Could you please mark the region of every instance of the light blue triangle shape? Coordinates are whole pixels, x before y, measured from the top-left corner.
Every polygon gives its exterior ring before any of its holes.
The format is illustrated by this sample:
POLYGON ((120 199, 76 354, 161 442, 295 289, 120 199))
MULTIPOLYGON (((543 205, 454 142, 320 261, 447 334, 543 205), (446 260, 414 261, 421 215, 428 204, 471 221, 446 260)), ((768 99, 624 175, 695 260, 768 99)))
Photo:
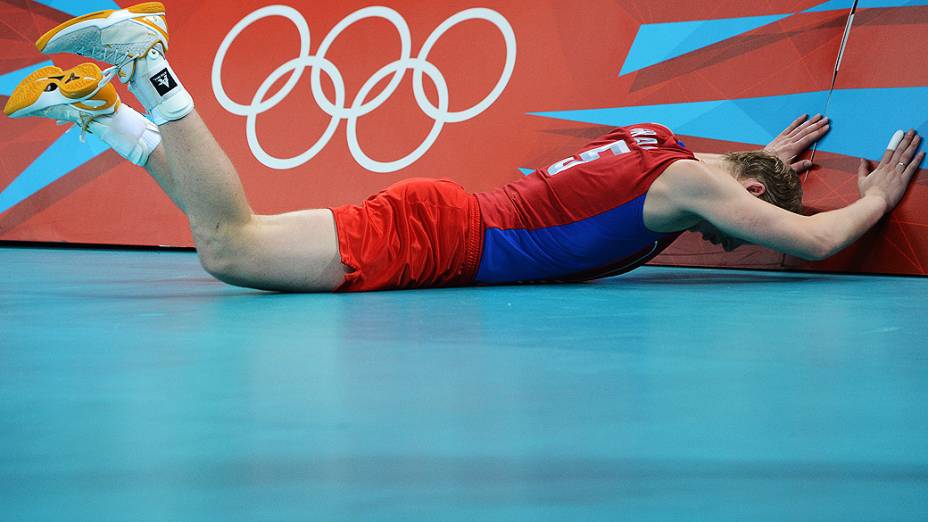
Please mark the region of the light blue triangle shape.
POLYGON ((819 142, 818 150, 843 154, 850 156, 877 159, 881 157, 890 138, 896 130, 914 128, 924 137, 928 132, 928 112, 913 110, 914 107, 928 107, 928 86, 916 87, 866 89, 838 89, 833 92, 829 108, 829 116, 834 122, 830 132, 819 142))
MULTIPOLYGON (((863 9, 870 8, 885 8, 900 7, 923 6, 928 5, 928 0, 859 0, 858 7, 863 9)), ((853 0, 830 0, 805 10, 804 12, 815 12, 844 9, 850 9, 853 4, 853 0)))
POLYGON ((50 61, 43 62, 28 66, 21 69, 5 73, 0 76, 0 95, 9 97, 21 81, 33 71, 42 67, 53 65, 54 64, 50 61))
POLYGON ((0 214, 20 203, 77 168, 109 149, 107 145, 92 135, 86 135, 86 143, 80 143, 80 129, 70 129, 60 137, 37 158, 16 178, 0 193, 0 214))
MULTIPOLYGON (((642 106, 590 109, 531 113, 540 117, 618 127, 648 121, 659 122, 669 126, 676 134, 717 140, 755 144, 761 146, 769 142, 800 113, 814 114, 824 107, 827 91, 812 92, 765 97, 642 106)), ((867 89, 835 89, 829 107, 829 116, 832 120, 831 131, 819 143, 818 150, 855 157, 879 158, 893 132, 898 129, 916 128, 921 135, 928 135, 928 113, 913 112, 911 107, 928 107, 928 87, 918 87, 867 89)))
POLYGON ((609 126, 621 126, 642 122, 661 122, 679 134, 728 141, 763 144, 767 143, 797 116, 804 112, 812 114, 824 107, 828 91, 813 92, 766 97, 640 106, 532 113, 537 116, 609 126))
POLYGON ((534 172, 536 170, 534 169, 522 168, 518 168, 519 171, 524 175, 528 175, 534 172))
POLYGON ((641 25, 620 72, 622 75, 683 55, 769 24, 789 16, 788 14, 749 17, 650 24, 641 25))
POLYGON ((854 2, 853 0, 830 0, 820 4, 809 8, 802 12, 808 13, 811 12, 820 12, 834 10, 850 10, 854 2))
POLYGON ((111 0, 33 0, 37 3, 42 4, 73 16, 78 16, 101 10, 115 9, 116 10, 121 9, 117 3, 111 0))
POLYGON ((861 8, 879 8, 902 7, 924 6, 928 5, 928 0, 860 0, 858 7, 861 8))
POLYGON ((661 122, 677 130, 697 120, 703 115, 716 109, 726 102, 722 101, 703 101, 687 103, 622 107, 545 112, 531 113, 532 115, 556 119, 616 127, 635 123, 652 121, 661 122))

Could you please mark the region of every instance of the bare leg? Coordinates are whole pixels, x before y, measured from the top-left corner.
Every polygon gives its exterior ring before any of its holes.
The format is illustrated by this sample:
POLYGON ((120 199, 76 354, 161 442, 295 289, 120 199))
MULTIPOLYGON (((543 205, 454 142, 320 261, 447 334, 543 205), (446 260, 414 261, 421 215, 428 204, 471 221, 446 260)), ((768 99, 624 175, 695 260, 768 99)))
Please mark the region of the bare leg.
POLYGON ((170 172, 170 168, 167 158, 165 154, 163 145, 159 144, 150 154, 148 161, 144 168, 149 174, 158 184, 165 193, 180 210, 186 212, 184 203, 177 196, 174 182, 170 172))
POLYGON ((270 290, 291 291, 332 291, 342 283, 346 269, 340 262, 334 218, 328 209, 315 209, 276 215, 255 215, 249 205, 240 180, 233 166, 195 110, 182 119, 160 126, 162 143, 151 155, 146 168, 172 200, 187 215, 202 264, 207 271, 222 281, 236 285, 270 290))
POLYGON ((37 43, 43 52, 69 52, 106 61, 116 68, 102 71, 94 64, 81 64, 70 75, 79 82, 66 89, 75 96, 57 94, 48 99, 54 105, 36 104, 38 97, 64 88, 72 78, 56 84, 60 69, 43 67, 23 80, 27 86, 17 94, 7 114, 45 116, 80 123, 132 163, 143 164, 176 205, 187 215, 203 267, 217 278, 232 284, 271 290, 306 291, 334 290, 344 281, 345 267, 341 264, 333 215, 327 210, 310 210, 271 216, 255 215, 248 203, 236 171, 194 108, 193 100, 174 73, 163 54, 167 47, 167 28, 163 6, 152 1, 122 10, 104 11, 72 19, 48 31, 37 43), (128 89, 147 111, 150 122, 124 104, 120 110, 118 93, 110 82, 116 70, 120 81, 128 80, 128 89))

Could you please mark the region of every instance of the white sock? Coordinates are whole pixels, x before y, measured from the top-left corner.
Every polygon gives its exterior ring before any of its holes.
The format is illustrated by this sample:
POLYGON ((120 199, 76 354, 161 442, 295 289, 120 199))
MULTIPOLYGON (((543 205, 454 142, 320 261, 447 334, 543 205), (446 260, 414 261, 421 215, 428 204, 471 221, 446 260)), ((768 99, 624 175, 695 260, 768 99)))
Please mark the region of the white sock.
POLYGON ((157 126, 126 104, 122 102, 114 114, 96 118, 88 126, 88 130, 107 144, 120 155, 136 165, 145 166, 151 153, 161 141, 160 135, 157 126))
POLYGON ((157 47, 152 49, 143 57, 137 59, 134 63, 134 70, 130 76, 129 89, 143 105, 154 122, 158 125, 183 118, 193 110, 194 106, 193 99, 177 78, 160 49, 157 47))

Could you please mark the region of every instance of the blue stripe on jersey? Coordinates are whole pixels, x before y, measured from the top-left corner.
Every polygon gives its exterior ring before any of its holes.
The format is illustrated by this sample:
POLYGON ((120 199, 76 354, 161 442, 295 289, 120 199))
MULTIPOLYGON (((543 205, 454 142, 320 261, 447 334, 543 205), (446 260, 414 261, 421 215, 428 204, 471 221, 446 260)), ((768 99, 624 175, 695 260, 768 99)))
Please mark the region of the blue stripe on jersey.
POLYGON ((589 218, 563 225, 534 229, 510 229, 488 228, 485 232, 483 250, 480 266, 475 281, 483 283, 498 283, 558 279, 567 279, 572 275, 606 266, 633 254, 666 236, 649 230, 643 224, 643 206, 646 194, 611 210, 589 218))

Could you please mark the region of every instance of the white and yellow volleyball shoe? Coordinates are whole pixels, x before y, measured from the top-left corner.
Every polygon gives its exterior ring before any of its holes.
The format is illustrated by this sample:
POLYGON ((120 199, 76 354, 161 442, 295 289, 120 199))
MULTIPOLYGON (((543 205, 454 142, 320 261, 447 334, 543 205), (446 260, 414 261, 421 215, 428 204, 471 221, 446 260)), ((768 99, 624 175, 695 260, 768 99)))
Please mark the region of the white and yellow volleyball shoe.
POLYGON ((168 32, 164 6, 159 2, 147 2, 123 9, 100 11, 81 16, 65 22, 50 30, 36 42, 36 46, 42 53, 72 53, 102 61, 114 65, 106 74, 117 76, 122 83, 127 83, 130 90, 142 104, 154 122, 159 125, 183 118, 195 108, 192 98, 181 83, 165 58, 168 47, 168 32))
POLYGON ((62 23, 47 32, 38 39, 36 46, 40 52, 47 54, 60 53, 73 53, 118 66, 123 65, 145 55, 153 48, 160 45, 163 54, 168 48, 168 32, 164 6, 159 2, 147 2, 118 10, 104 10, 77 17, 62 23))
POLYGON ((160 142, 160 135, 157 127, 143 116, 121 102, 117 92, 106 76, 95 63, 85 63, 66 70, 53 66, 46 66, 36 70, 23 79, 11 94, 3 110, 6 115, 15 118, 32 116, 49 118, 62 123, 73 123, 80 128, 82 140, 86 133, 93 134, 113 148, 116 152, 136 165, 145 166, 150 154, 160 142))
POLYGON ((114 87, 104 81, 104 76, 99 67, 92 63, 85 63, 64 71, 56 66, 46 66, 34 71, 22 80, 10 96, 3 110, 6 115, 15 118, 30 116, 42 116, 82 124, 95 118, 115 113, 120 103, 119 97, 114 87))

